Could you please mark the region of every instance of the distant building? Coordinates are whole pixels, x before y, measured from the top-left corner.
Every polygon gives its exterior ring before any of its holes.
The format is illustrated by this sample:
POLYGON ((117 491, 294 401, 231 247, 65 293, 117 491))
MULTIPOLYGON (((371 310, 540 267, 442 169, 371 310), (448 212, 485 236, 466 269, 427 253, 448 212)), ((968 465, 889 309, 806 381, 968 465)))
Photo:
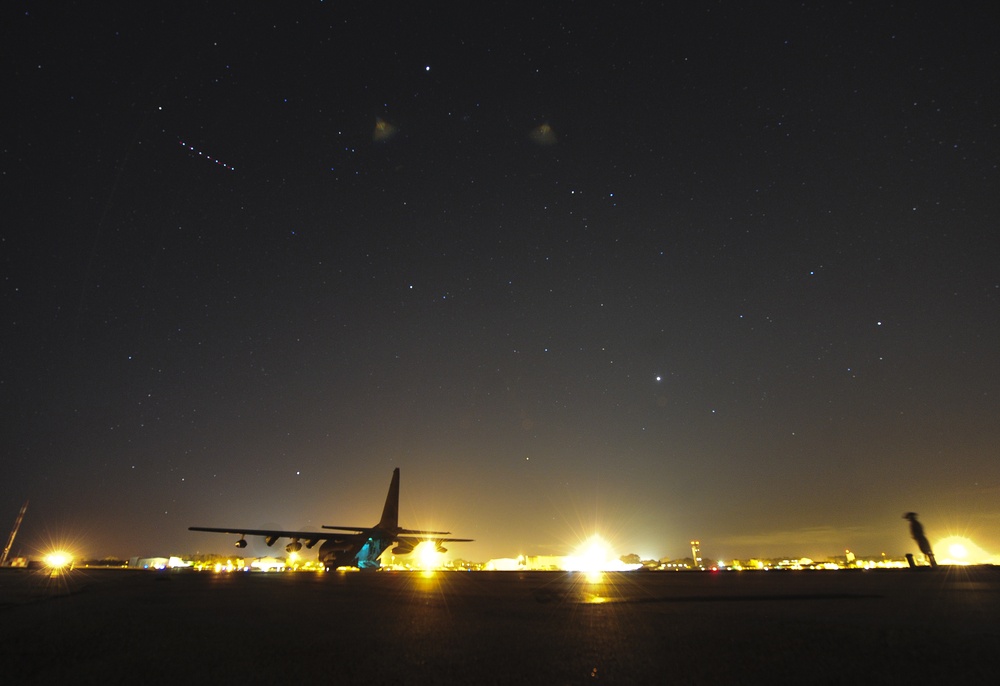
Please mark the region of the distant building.
POLYGON ((609 572, 616 571, 631 571, 643 567, 641 563, 630 564, 614 559, 594 561, 574 556, 543 555, 529 556, 522 555, 517 558, 502 558, 490 560, 481 568, 485 571, 601 571, 609 572))
POLYGON ((700 545, 700 541, 696 540, 690 541, 692 553, 692 558, 694 563, 694 567, 699 569, 703 568, 703 561, 701 556, 700 545))
POLYGON ((248 564, 251 571, 262 571, 266 572, 275 571, 284 571, 286 568, 286 561, 272 556, 256 558, 248 564))
POLYGON ((531 570, 548 571, 562 570, 567 568, 567 556, 547 556, 541 555, 539 556, 528 556, 524 557, 524 567, 531 570))
POLYGON ((133 569, 165 569, 169 562, 169 558, 163 557, 131 557, 129 563, 129 567, 133 569))
POLYGON ((175 555, 168 557, 134 557, 130 558, 128 566, 133 569, 153 569, 160 570, 170 568, 177 568, 192 567, 191 561, 185 561, 175 555))
POLYGON ((515 571, 523 569, 521 558, 499 558, 490 560, 482 567, 486 571, 515 571))

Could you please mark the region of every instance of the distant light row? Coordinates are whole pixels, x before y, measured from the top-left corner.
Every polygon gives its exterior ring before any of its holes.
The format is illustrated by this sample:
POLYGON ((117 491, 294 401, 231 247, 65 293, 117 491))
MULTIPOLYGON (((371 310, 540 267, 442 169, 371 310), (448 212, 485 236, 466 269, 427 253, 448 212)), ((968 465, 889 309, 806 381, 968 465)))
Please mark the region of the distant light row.
POLYGON ((232 166, 197 149, 193 146, 189 145, 183 141, 179 141, 179 144, 191 152, 200 156, 215 164, 223 167, 231 171, 235 171, 235 167, 232 166))

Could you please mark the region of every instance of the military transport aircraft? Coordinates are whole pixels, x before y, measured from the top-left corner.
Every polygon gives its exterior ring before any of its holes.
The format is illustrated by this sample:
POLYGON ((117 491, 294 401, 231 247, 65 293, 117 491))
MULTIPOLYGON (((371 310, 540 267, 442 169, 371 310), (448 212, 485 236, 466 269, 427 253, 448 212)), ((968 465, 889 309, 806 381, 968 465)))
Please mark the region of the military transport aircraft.
POLYGON ((372 570, 380 568, 379 557, 392 543, 398 543, 391 553, 403 555, 411 553, 418 543, 433 541, 438 552, 446 552, 442 542, 469 542, 474 539, 446 538, 451 532, 413 530, 398 527, 398 510, 400 469, 395 468, 380 521, 372 527, 334 526, 323 525, 323 529, 333 530, 338 533, 235 528, 189 527, 191 531, 236 534, 241 536, 236 543, 237 548, 246 548, 245 536, 262 536, 269 547, 282 538, 290 538, 291 542, 285 548, 287 553, 299 552, 304 544, 307 549, 313 548, 318 542, 323 541, 319 551, 319 559, 328 570, 340 567, 356 567, 363 570, 372 570))

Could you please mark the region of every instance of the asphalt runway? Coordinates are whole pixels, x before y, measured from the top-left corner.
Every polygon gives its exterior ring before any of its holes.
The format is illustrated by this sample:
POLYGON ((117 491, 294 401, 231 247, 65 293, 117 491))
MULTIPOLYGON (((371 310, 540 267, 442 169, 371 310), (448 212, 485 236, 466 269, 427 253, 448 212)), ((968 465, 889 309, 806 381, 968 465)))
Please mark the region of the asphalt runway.
POLYGON ((0 671, 5 683, 293 683, 302 679, 338 684, 672 684, 802 682, 818 684, 876 680, 884 683, 995 681, 1000 667, 1000 567, 952 568, 907 570, 698 573, 617 573, 589 579, 582 573, 452 572, 427 575, 413 572, 286 574, 76 570, 60 576, 25 570, 0 570, 0 671))

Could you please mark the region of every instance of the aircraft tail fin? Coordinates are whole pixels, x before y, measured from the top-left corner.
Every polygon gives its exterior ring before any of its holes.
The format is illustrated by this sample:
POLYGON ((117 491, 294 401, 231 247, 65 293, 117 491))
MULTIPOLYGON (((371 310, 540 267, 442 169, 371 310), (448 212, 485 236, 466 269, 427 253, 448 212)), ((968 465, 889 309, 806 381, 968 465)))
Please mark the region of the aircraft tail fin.
POLYGON ((399 482, 400 474, 398 466, 394 471, 380 521, 378 525, 380 529, 395 531, 398 527, 399 482))

